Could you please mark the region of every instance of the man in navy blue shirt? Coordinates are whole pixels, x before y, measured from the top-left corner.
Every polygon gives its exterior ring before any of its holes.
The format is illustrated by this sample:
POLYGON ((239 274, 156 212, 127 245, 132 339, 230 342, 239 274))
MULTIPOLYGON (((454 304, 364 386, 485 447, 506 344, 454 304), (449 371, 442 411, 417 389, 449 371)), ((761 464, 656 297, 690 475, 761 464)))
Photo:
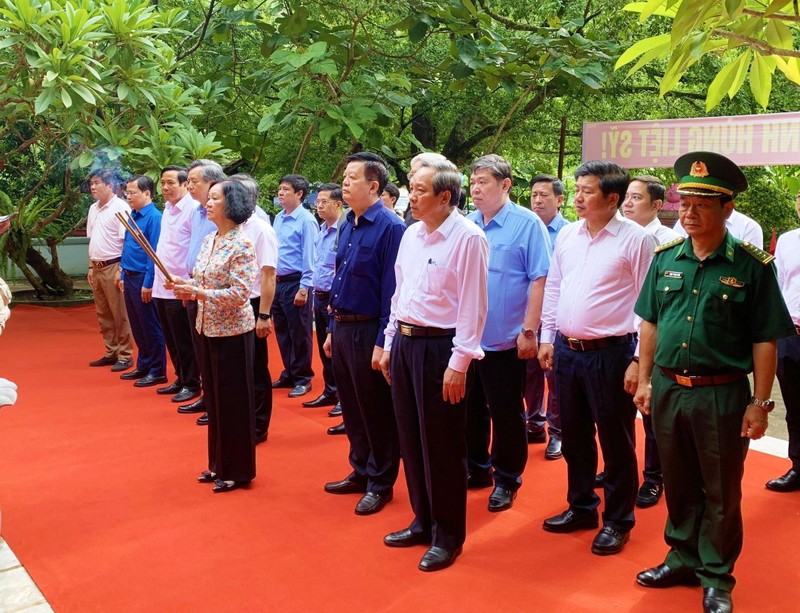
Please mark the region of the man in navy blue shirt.
POLYGON ((355 509, 356 514, 366 515, 378 512, 391 500, 399 468, 399 448, 397 430, 390 389, 380 370, 384 341, 384 331, 388 323, 392 296, 395 290, 395 260, 405 226, 398 216, 383 205, 380 196, 389 180, 386 164, 378 155, 362 152, 348 157, 342 186, 344 199, 351 209, 341 230, 336 259, 336 271, 331 289, 332 329, 325 344, 325 352, 331 352, 335 377, 346 431, 350 444, 349 460, 353 470, 345 479, 325 484, 325 491, 336 494, 363 493, 355 509))
MULTIPOLYGON (((130 233, 126 232, 123 245, 118 283, 118 287, 123 290, 125 303, 133 337, 138 349, 136 368, 120 376, 124 380, 136 380, 135 387, 147 387, 167 382, 165 341, 152 297, 154 278, 154 264, 130 233)), ((131 217, 152 246, 157 245, 160 234, 162 214, 151 200, 155 190, 154 182, 149 177, 139 175, 132 178, 127 184, 126 195, 128 203, 133 210, 131 217)))
POLYGON ((314 242, 319 230, 315 217, 301 205, 309 191, 309 182, 305 177, 298 175, 286 175, 279 181, 278 200, 283 209, 275 218, 274 228, 277 234, 279 247, 276 274, 276 291, 272 309, 274 327, 284 368, 277 380, 272 383, 272 388, 290 388, 289 397, 298 397, 310 392, 313 374, 312 365, 312 302, 309 298, 309 292, 313 287, 312 277, 313 271, 314 242))

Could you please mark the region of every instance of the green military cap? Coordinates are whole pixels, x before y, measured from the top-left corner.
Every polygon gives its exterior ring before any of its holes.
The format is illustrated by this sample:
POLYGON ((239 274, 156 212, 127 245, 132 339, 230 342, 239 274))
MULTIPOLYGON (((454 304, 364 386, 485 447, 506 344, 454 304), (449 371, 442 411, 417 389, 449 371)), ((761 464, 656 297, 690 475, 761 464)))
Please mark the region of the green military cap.
POLYGON ((683 155, 677 159, 674 165, 674 170, 679 180, 677 192, 681 195, 712 196, 728 196, 733 197, 746 190, 748 186, 746 178, 740 168, 733 161, 722 155, 713 152, 695 151, 683 155))

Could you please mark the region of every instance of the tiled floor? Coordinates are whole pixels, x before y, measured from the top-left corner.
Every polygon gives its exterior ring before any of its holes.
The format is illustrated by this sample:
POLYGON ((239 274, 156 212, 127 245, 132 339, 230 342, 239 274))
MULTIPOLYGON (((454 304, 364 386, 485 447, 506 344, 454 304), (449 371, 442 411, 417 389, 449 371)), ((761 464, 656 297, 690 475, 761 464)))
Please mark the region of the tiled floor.
POLYGON ((54 611, 47 602, 44 597, 4 540, 0 537, 0 612, 5 613, 51 613, 54 611))

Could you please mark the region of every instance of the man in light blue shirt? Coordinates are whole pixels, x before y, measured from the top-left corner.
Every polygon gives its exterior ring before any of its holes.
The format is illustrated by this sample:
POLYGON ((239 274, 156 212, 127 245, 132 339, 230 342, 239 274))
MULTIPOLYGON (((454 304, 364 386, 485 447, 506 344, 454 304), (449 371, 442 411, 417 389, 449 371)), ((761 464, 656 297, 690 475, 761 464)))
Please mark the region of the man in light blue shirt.
POLYGON ((478 159, 471 167, 470 190, 477 211, 467 217, 484 230, 490 247, 488 289, 489 309, 481 344, 486 358, 476 363, 476 378, 468 399, 467 429, 469 485, 475 487, 490 486, 492 470, 495 486, 489 498, 488 511, 495 512, 510 509, 522 481, 521 476, 527 462, 527 447, 523 403, 526 360, 536 356, 538 349, 536 333, 540 323, 544 286, 549 267, 551 249, 545 225, 533 212, 518 206, 509 199, 512 182, 511 168, 505 158, 492 154, 478 159), (488 448, 491 430, 491 454, 488 448))
POLYGON ((313 285, 314 242, 319 230, 315 217, 301 205, 308 193, 309 183, 305 177, 298 175, 286 175, 279 181, 278 202, 284 209, 276 215, 274 227, 277 234, 279 247, 276 274, 276 293, 272 308, 274 327, 284 368, 277 380, 273 382, 273 388, 290 388, 289 397, 298 397, 310 392, 313 373, 311 364, 312 354, 312 304, 308 294, 313 285))
MULTIPOLYGON (((527 361, 527 372, 525 390, 527 437, 529 443, 545 443, 549 433, 549 441, 545 451, 545 458, 549 460, 561 459, 561 429, 559 408, 554 382, 554 371, 543 372, 539 360, 535 358, 527 361), (546 407, 544 403, 545 380, 549 381, 546 407)), ((531 178, 531 210, 536 213, 546 226, 550 240, 550 252, 552 254, 558 234, 569 222, 559 213, 565 197, 564 186, 561 180, 552 175, 540 174, 531 178)))

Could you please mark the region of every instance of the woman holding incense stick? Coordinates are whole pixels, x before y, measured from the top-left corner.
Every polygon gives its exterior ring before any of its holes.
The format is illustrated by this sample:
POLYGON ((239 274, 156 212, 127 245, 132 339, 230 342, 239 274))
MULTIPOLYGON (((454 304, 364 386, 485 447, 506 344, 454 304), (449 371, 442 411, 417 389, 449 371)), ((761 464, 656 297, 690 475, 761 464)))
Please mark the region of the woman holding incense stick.
POLYGON ((196 327, 204 347, 204 354, 202 378, 209 418, 208 440, 209 466, 197 479, 201 482, 214 483, 213 493, 227 492, 248 485, 255 476, 255 426, 252 364, 254 345, 254 319, 249 300, 250 289, 259 273, 253 246, 240 226, 252 213, 251 199, 245 187, 238 182, 224 181, 210 187, 207 206, 207 217, 219 229, 205 237, 197 259, 191 280, 175 279, 165 287, 172 288, 177 299, 197 301, 198 309, 196 327))

